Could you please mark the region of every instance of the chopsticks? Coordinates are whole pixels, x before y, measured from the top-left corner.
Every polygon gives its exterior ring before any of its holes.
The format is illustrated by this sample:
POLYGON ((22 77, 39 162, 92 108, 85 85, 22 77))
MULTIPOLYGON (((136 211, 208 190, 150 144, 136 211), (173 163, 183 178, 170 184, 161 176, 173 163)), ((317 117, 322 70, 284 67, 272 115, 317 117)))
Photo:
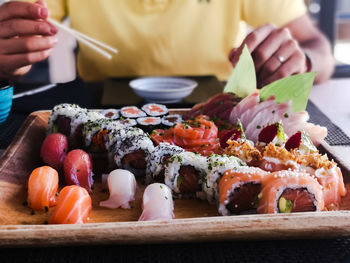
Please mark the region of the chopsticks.
POLYGON ((57 86, 55 85, 57 84, 47 84, 49 85, 42 86, 38 88, 27 91, 13 95, 13 100, 26 96, 28 96, 43 92, 51 89, 57 86))
POLYGON ((106 51, 109 51, 113 53, 118 53, 118 50, 104 43, 86 35, 80 32, 66 26, 51 18, 48 18, 47 21, 57 27, 68 33, 74 37, 80 42, 84 44, 108 59, 112 59, 112 54, 111 54, 106 51))

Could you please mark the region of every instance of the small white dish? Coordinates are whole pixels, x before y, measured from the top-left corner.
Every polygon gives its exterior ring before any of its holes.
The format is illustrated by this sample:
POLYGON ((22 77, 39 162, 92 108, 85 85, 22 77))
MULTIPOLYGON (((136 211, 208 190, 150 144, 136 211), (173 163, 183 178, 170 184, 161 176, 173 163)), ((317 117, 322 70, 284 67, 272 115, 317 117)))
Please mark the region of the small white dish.
POLYGON ((199 84, 195 81, 190 79, 185 78, 171 77, 146 77, 142 78, 139 78, 131 81, 129 84, 136 94, 144 99, 148 102, 163 103, 173 103, 181 101, 184 98, 190 95, 194 89, 199 84))

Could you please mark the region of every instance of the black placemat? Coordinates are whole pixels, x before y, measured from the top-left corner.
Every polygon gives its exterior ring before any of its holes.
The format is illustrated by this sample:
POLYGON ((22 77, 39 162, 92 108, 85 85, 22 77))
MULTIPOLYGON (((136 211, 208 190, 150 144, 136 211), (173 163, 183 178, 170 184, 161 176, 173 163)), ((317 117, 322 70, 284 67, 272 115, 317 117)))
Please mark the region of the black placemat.
POLYGON ((196 262, 200 263, 213 262, 256 262, 291 263, 301 262, 314 263, 337 263, 350 262, 350 241, 347 237, 337 239, 315 240, 291 240, 269 241, 244 241, 178 244, 140 245, 122 245, 75 247, 41 248, 24 248, 0 249, 0 262, 24 262, 51 263, 62 262, 87 263, 92 262, 96 263, 119 262, 138 262, 136 263, 161 262, 171 263, 180 262, 196 262))
POLYGON ((306 111, 307 110, 310 116, 309 122, 323 126, 327 127, 328 131, 328 134, 325 140, 329 145, 334 146, 350 146, 350 138, 335 124, 311 101, 309 100, 306 111))

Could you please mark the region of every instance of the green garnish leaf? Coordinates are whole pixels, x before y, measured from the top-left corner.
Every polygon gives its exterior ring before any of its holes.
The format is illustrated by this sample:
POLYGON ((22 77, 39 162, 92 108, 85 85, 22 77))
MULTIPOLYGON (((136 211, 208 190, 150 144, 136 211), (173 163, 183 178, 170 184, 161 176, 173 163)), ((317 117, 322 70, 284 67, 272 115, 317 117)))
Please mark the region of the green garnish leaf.
POLYGON ((230 76, 224 89, 224 92, 229 93, 234 93, 239 97, 243 98, 254 92, 257 88, 256 83, 256 75, 254 62, 248 49, 246 44, 243 49, 238 62, 232 72, 230 76))
POLYGON ((306 108, 309 96, 316 74, 315 72, 310 72, 308 73, 298 74, 283 78, 272 83, 264 87, 260 91, 260 98, 262 101, 268 98, 273 95, 275 96, 277 102, 280 103, 284 102, 288 100, 292 100, 292 108, 294 112, 304 111, 306 108))

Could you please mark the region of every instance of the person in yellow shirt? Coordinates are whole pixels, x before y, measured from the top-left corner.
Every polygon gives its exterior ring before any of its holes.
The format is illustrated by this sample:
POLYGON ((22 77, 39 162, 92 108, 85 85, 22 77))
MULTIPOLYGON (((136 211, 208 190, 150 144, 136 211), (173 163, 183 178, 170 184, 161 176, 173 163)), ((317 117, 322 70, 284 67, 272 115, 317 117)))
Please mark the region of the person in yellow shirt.
POLYGON ((0 6, 0 78, 12 78, 27 73, 32 64, 47 58, 57 42, 56 36, 57 29, 46 21, 47 16, 60 21, 69 15, 72 27, 83 33, 117 48, 120 52, 110 60, 106 60, 82 44, 79 48, 77 62, 79 75, 87 82, 98 81, 111 77, 143 76, 152 75, 201 75, 214 74, 221 79, 227 79, 238 58, 244 44, 248 45, 253 57, 260 86, 289 75, 310 71, 317 71, 316 82, 325 81, 331 76, 334 64, 329 43, 312 23, 306 12, 304 0, 99 0, 46 0, 46 4, 40 0, 34 3, 22 2, 9 2, 0 6), (253 31, 245 38, 246 24, 252 27, 253 31))

